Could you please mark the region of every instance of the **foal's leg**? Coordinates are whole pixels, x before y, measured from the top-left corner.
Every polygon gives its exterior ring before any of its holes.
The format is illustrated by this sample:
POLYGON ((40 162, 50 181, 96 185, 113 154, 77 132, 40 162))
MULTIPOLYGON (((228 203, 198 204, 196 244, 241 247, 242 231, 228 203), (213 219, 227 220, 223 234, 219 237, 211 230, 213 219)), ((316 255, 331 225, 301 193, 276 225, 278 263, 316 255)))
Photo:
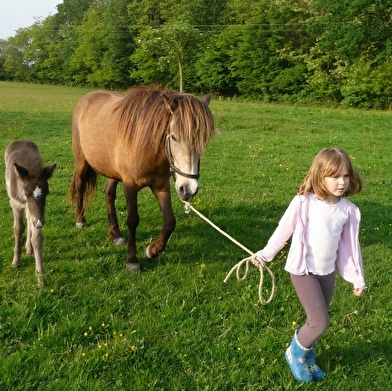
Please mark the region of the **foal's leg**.
POLYGON ((139 218, 137 202, 137 195, 140 189, 134 185, 126 185, 124 182, 123 184, 125 196, 127 203, 127 224, 129 231, 129 235, 127 247, 127 259, 126 268, 131 271, 140 272, 140 263, 136 255, 136 230, 139 224, 139 218))
POLYGON ((46 282, 44 278, 44 269, 42 259, 43 238, 42 229, 38 229, 33 226, 31 222, 31 228, 31 241, 34 253, 35 260, 36 266, 36 273, 39 285, 42 286, 46 285, 46 282))
POLYGON ((30 217, 28 207, 26 207, 27 228, 26 249, 27 254, 31 254, 34 253, 35 262, 36 266, 36 273, 38 281, 38 286, 45 286, 46 282, 44 278, 44 269, 43 267, 42 256, 43 238, 42 229, 39 229, 34 226, 30 217))
POLYGON ((152 259, 156 257, 164 250, 169 239, 176 226, 176 220, 172 208, 170 190, 170 185, 168 184, 163 190, 151 189, 155 196, 158 202, 164 220, 164 224, 160 234, 157 239, 153 242, 145 249, 144 256, 145 259, 152 259))
POLYGON ((116 192, 118 181, 111 179, 107 179, 105 190, 108 217, 109 225, 109 236, 112 241, 117 245, 123 245, 127 242, 124 237, 119 228, 116 210, 115 205, 116 196, 116 192))
POLYGON ((14 255, 13 260, 11 265, 16 268, 19 264, 22 250, 22 236, 24 232, 25 228, 23 217, 24 211, 20 209, 14 208, 13 207, 14 223, 13 228, 14 232, 15 242, 14 251, 14 255))
POLYGON ((30 255, 31 254, 33 253, 33 249, 31 237, 32 233, 32 229, 34 228, 32 225, 29 212, 27 206, 26 208, 26 213, 27 227, 26 246, 25 244, 26 249, 26 253, 30 255))

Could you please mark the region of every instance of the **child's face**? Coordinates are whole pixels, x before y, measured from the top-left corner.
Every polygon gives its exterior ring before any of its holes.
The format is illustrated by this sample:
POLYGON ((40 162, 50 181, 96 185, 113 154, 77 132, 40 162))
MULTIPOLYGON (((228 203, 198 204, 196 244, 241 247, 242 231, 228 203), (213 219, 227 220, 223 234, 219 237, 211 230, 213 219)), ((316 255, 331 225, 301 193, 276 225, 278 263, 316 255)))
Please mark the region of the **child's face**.
POLYGON ((325 177, 325 181, 326 187, 328 191, 332 196, 339 197, 343 196, 347 190, 349 186, 350 180, 347 169, 343 169, 341 172, 334 176, 329 177, 325 177))

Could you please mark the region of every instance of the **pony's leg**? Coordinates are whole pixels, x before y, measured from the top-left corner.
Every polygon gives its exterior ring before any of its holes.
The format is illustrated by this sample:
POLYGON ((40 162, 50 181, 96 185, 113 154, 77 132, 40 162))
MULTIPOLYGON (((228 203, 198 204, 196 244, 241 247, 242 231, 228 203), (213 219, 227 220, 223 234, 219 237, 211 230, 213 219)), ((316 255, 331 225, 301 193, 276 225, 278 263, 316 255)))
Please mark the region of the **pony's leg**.
POLYGON ((30 255, 31 254, 33 253, 33 249, 31 237, 32 233, 32 228, 33 230, 32 224, 30 219, 30 215, 27 207, 26 206, 26 211, 27 229, 26 243, 25 245, 26 249, 26 253, 30 255))
POLYGON ((36 229, 29 221, 29 225, 31 226, 31 243, 33 248, 36 266, 36 273, 38 281, 38 286, 45 286, 46 282, 44 278, 44 269, 42 259, 43 236, 42 229, 36 229))
POLYGON ((172 208, 171 197, 170 192, 170 188, 169 183, 166 188, 162 190, 151 189, 157 200, 164 220, 164 224, 162 229, 158 238, 154 241, 145 249, 144 256, 145 259, 152 259, 156 257, 164 250, 169 239, 176 226, 176 220, 172 208))
POLYGON ((114 244, 118 245, 122 245, 126 244, 126 240, 120 230, 119 227, 115 205, 116 196, 116 192, 118 181, 111 179, 107 179, 105 190, 108 217, 109 225, 109 234, 110 240, 112 240, 114 244))
POLYGON ((140 272, 140 263, 136 255, 136 230, 139 224, 139 218, 137 202, 137 195, 140 188, 130 185, 123 184, 125 196, 127 203, 127 224, 129 232, 129 235, 127 247, 127 259, 126 268, 131 271, 140 272))
POLYGON ((77 207, 76 210, 76 227, 81 228, 86 227, 86 220, 84 216, 84 196, 86 189, 87 185, 87 181, 86 177, 87 175, 88 165, 87 161, 83 158, 81 158, 81 161, 77 161, 74 172, 71 187, 71 197, 76 200, 77 207))
POLYGON ((76 120, 73 120, 72 127, 72 148, 75 162, 75 166, 70 188, 70 196, 73 205, 76 200, 76 227, 81 228, 86 227, 86 221, 84 215, 84 194, 86 190, 87 184, 87 177, 88 163, 84 155, 81 145, 80 141, 79 128, 76 120))
POLYGON ((12 263, 12 267, 15 267, 19 266, 22 249, 22 236, 24 232, 25 228, 24 222, 23 219, 23 215, 24 211, 20 209, 14 208, 13 207, 14 223, 13 228, 14 232, 15 242, 14 251, 14 255, 12 263))

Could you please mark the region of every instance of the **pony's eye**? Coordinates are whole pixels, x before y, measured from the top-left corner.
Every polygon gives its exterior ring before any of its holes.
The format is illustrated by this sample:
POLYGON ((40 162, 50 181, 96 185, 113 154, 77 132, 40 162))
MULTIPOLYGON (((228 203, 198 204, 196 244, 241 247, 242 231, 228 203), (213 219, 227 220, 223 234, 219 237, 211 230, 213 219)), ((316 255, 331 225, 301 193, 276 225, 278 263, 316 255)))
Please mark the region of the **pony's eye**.
POLYGON ((171 139, 175 142, 179 141, 177 140, 176 136, 172 135, 171 134, 171 139))

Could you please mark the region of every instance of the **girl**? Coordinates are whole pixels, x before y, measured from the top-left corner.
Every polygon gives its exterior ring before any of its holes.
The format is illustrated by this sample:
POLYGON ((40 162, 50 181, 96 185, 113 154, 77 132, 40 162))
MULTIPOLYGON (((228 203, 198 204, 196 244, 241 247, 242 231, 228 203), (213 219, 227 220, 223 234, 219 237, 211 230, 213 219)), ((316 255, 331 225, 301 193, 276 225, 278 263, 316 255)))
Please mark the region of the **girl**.
POLYGON ((359 233, 360 210, 343 196, 352 196, 362 190, 362 178, 353 168, 349 156, 341 148, 326 148, 319 152, 314 159, 310 169, 294 198, 281 219, 277 228, 269 240, 265 248, 255 253, 251 262, 259 267, 259 261, 270 262, 284 246, 287 240, 292 236, 292 240, 285 267, 289 273, 298 297, 307 315, 306 323, 295 331, 291 344, 285 352, 285 357, 293 375, 299 381, 320 380, 326 374, 316 364, 315 353, 316 341, 327 329, 329 325, 328 309, 333 295, 335 282, 335 267, 344 279, 354 284, 353 294, 360 297, 366 288, 363 273, 362 260, 358 237, 359 233))

